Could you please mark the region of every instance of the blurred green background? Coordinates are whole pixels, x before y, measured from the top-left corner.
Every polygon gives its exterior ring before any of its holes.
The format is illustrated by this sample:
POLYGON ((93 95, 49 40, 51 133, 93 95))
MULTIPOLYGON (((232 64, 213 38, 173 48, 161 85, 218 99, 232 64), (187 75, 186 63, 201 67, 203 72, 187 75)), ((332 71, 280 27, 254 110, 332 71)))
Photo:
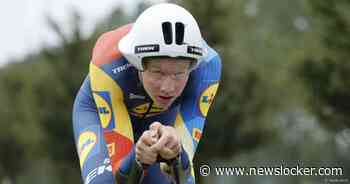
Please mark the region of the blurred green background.
MULTIPOLYGON (((350 0, 344 0, 215 0, 176 0, 171 2, 183 5, 195 16, 208 43, 218 51, 223 61, 223 70, 222 81, 216 98, 208 116, 204 134, 195 157, 196 177, 198 183, 205 184, 214 183, 293 184, 350 183, 350 0), (217 176, 200 177, 198 169, 203 164, 214 166, 291 166, 319 167, 334 166, 343 168, 343 175, 334 177, 294 176, 217 176)), ((134 21, 138 14, 151 4, 139 3, 135 11, 129 12, 117 8, 102 21, 97 24, 93 34, 87 37, 82 37, 81 19, 78 13, 71 13, 73 27, 68 35, 57 22, 48 17, 48 25, 60 38, 59 46, 49 47, 15 60, 0 69, 0 184, 41 184, 82 183, 72 132, 71 115, 73 101, 83 79, 87 73, 92 47, 100 34, 124 24, 134 21)))

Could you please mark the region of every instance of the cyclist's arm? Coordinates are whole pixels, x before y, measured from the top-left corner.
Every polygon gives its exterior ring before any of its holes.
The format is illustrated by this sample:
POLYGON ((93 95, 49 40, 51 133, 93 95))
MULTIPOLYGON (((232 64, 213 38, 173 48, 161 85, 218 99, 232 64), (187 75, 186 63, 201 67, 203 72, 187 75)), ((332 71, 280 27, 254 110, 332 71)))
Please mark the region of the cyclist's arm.
POLYGON ((184 173, 191 173, 187 177, 187 183, 194 183, 194 173, 192 161, 202 134, 208 110, 214 99, 219 83, 221 72, 221 61, 218 55, 211 49, 210 57, 202 67, 200 67, 192 73, 193 77, 190 90, 186 90, 184 95, 184 100, 181 104, 180 112, 178 114, 175 123, 175 127, 180 134, 183 148, 184 148, 180 158, 181 158, 181 162, 183 171, 188 171, 184 173))
MULTIPOLYGON (((118 107, 112 106, 112 105, 107 97, 110 93, 107 91, 96 91, 92 92, 90 77, 87 77, 82 86, 76 98, 73 113, 73 122, 75 139, 77 147, 83 179, 85 184, 104 184, 115 183, 115 172, 118 175, 120 180, 126 181, 131 174, 135 174, 135 168, 139 175, 141 171, 136 167, 134 158, 135 156, 133 145, 133 140, 128 137, 132 135, 132 131, 128 125, 129 122, 118 121, 128 119, 128 114, 122 110, 124 108, 122 102, 114 101, 113 105, 119 105, 118 107), (116 120, 117 115, 120 115, 124 117, 116 120)), ((134 176, 134 179, 138 179, 141 176, 134 176)), ((124 181, 119 181, 116 183, 121 183, 124 181)))
POLYGON ((131 175, 135 169, 135 157, 133 141, 133 133, 130 119, 125 105, 123 99, 123 92, 114 79, 111 78, 108 74, 103 71, 104 66, 116 61, 121 55, 116 46, 118 42, 130 29, 132 25, 125 25, 115 30, 105 33, 98 39, 94 48, 90 65, 89 75, 85 81, 75 101, 73 116, 75 138, 80 160, 83 178, 85 183, 115 183, 113 174, 123 176, 122 180, 131 175), (111 165, 106 165, 109 160, 111 165))
POLYGON ((87 77, 78 93, 74 103, 73 112, 73 124, 74 136, 77 150, 79 157, 82 177, 85 184, 92 184, 103 183, 110 184, 115 183, 112 171, 112 167, 106 146, 103 130, 101 126, 97 110, 91 93, 90 86, 90 82, 89 77, 87 77))

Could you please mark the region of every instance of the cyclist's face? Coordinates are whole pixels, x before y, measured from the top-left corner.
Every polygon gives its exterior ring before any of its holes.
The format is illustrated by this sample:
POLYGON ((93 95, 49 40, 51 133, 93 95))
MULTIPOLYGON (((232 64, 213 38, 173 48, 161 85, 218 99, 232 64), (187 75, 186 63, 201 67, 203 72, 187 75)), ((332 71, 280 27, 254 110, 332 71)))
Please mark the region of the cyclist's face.
POLYGON ((189 74, 190 61, 183 59, 162 58, 148 61, 145 64, 146 71, 142 72, 141 79, 143 83, 144 87, 148 94, 160 107, 164 108, 168 108, 174 101, 178 96, 180 96, 187 82, 189 74))

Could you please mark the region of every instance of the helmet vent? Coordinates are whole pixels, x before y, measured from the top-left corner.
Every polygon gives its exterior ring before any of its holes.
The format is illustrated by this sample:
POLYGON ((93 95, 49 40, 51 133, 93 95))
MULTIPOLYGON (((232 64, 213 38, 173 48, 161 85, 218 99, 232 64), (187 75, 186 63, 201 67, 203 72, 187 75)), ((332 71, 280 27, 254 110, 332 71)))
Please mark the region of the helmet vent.
POLYGON ((178 45, 182 45, 184 40, 184 24, 180 22, 176 22, 175 26, 176 38, 176 44, 178 45))
POLYGON ((164 40, 167 45, 172 44, 173 40, 172 28, 172 24, 169 22, 163 22, 162 25, 162 29, 164 40))

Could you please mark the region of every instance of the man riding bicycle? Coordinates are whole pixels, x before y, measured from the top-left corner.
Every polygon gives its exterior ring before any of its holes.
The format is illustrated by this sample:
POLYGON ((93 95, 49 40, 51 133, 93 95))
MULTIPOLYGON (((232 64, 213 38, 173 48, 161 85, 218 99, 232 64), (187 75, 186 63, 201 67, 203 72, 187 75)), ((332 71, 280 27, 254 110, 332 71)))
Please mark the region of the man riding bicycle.
POLYGON ((177 5, 165 3, 161 3, 146 9, 133 24, 126 25, 102 35, 94 46, 89 72, 80 89, 75 100, 73 112, 73 121, 74 135, 83 178, 85 184, 134 183, 153 184, 184 183, 195 184, 194 171, 192 162, 199 141, 201 137, 207 113, 216 93, 221 73, 221 62, 217 53, 205 43, 201 35, 197 22, 188 11, 177 5))

